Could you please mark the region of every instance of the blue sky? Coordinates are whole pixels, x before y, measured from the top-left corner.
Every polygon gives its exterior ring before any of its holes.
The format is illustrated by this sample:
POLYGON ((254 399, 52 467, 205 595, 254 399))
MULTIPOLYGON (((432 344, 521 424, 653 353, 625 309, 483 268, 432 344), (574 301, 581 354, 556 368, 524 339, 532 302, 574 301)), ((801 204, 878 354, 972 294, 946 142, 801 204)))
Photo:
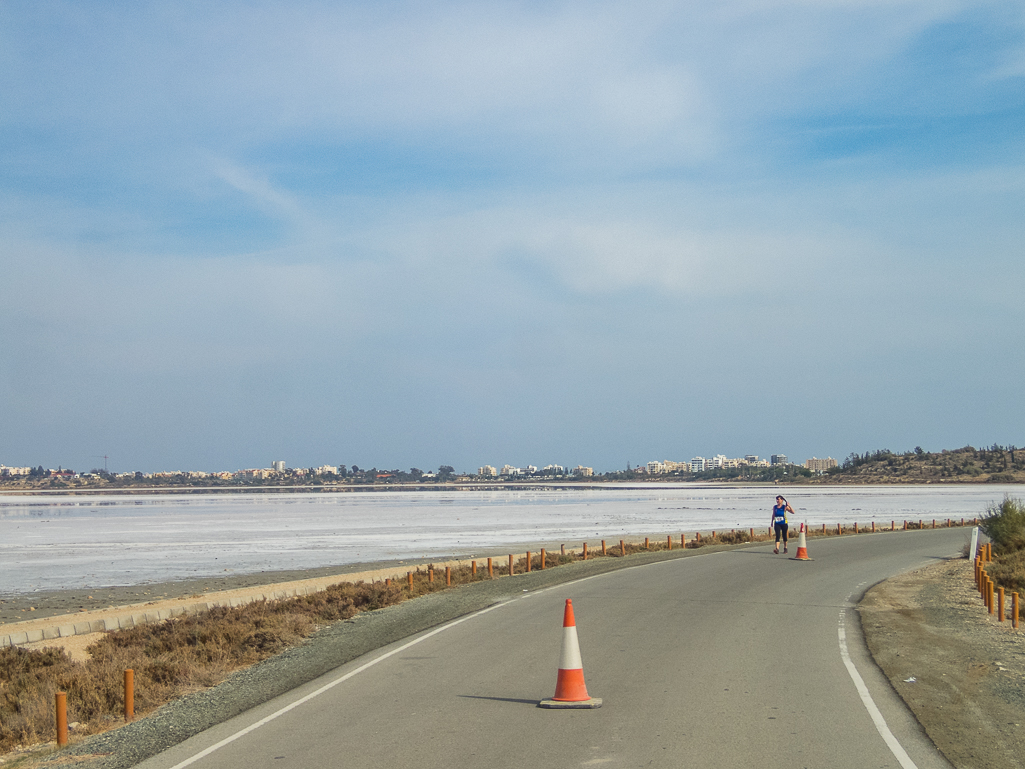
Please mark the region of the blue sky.
POLYGON ((606 471, 658 458, 783 453, 795 459, 870 450, 1024 443, 1025 9, 1009 2, 908 2, 532 3, 42 3, 1 1, 0 18, 0 463, 91 468, 109 454, 112 470, 233 469, 284 459, 293 467, 336 462, 388 468, 581 463, 606 471))

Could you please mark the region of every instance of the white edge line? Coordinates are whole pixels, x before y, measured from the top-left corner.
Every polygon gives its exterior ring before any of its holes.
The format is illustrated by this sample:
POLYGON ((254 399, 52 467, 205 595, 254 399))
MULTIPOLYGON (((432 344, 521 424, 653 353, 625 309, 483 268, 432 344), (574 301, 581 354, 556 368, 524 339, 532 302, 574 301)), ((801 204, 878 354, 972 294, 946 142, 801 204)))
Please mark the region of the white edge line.
POLYGON ((857 669, 850 655, 846 639, 845 620, 845 609, 841 609, 838 628, 839 646, 842 659, 847 670, 854 683, 859 695, 871 718, 878 732, 903 769, 918 769, 916 765, 890 730, 883 716, 871 696, 865 683, 857 669))
MULTIPOLYGON (((445 624, 367 662, 260 720, 238 731, 179 763, 174 765, 171 769, 183 769, 313 699, 381 662, 421 642, 455 626, 521 599, 531 597, 547 591, 562 589, 586 581, 605 576, 614 572, 606 572, 539 589, 493 605, 445 624)), ((701 556, 716 555, 720 553, 708 553, 701 556)), ((913 764, 906 769, 918 769, 913 764)), ((656 565, 663 562, 652 564, 641 564, 645 566, 656 565)))
POLYGON ((189 758, 175 765, 171 769, 183 769, 201 759, 326 692, 351 678, 385 660, 429 638, 468 620, 501 607, 512 601, 504 601, 453 621, 426 633, 354 669, 273 713, 212 745, 189 758))

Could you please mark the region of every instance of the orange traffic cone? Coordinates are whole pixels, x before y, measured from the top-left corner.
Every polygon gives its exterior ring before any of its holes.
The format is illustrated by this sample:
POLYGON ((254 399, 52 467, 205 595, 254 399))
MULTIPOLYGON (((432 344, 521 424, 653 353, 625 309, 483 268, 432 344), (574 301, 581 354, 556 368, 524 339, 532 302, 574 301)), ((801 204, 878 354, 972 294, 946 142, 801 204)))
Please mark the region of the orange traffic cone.
POLYGON ((798 548, 797 552, 793 560, 808 561, 813 560, 808 556, 806 542, 805 524, 803 522, 800 524, 798 548))
POLYGON ((555 695, 552 699, 540 701, 540 706, 547 708, 599 708, 602 704, 602 699, 589 697, 585 684, 577 636, 574 614, 571 599, 566 599, 563 628, 563 641, 555 695))

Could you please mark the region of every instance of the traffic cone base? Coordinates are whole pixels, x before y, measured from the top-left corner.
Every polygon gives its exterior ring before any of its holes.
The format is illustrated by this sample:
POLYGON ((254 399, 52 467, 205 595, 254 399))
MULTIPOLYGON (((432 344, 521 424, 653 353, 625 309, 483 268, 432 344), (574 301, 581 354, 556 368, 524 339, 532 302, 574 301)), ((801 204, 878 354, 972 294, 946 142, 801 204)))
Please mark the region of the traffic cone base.
POLYGON ((794 558, 790 559, 797 561, 809 561, 813 560, 808 555, 806 541, 805 525, 803 522, 800 526, 799 541, 797 552, 794 558))
POLYGON ((561 709, 589 709, 601 707, 603 701, 599 698, 591 698, 587 693, 580 656, 572 602, 567 599, 564 614, 562 650, 555 695, 551 699, 540 701, 539 706, 544 708, 561 709))
POLYGON ((591 698, 583 701, 574 701, 544 700, 539 703, 539 707, 553 709, 594 709, 602 706, 602 698, 591 698))

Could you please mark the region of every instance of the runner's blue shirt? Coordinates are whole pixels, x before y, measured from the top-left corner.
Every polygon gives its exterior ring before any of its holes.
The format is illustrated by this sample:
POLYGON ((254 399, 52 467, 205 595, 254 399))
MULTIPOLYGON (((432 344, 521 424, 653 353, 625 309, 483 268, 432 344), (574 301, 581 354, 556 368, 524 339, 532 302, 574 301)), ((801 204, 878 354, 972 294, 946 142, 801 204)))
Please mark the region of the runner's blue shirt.
POLYGON ((773 524, 778 525, 787 524, 786 515, 786 506, 785 504, 781 506, 773 506, 773 524))

